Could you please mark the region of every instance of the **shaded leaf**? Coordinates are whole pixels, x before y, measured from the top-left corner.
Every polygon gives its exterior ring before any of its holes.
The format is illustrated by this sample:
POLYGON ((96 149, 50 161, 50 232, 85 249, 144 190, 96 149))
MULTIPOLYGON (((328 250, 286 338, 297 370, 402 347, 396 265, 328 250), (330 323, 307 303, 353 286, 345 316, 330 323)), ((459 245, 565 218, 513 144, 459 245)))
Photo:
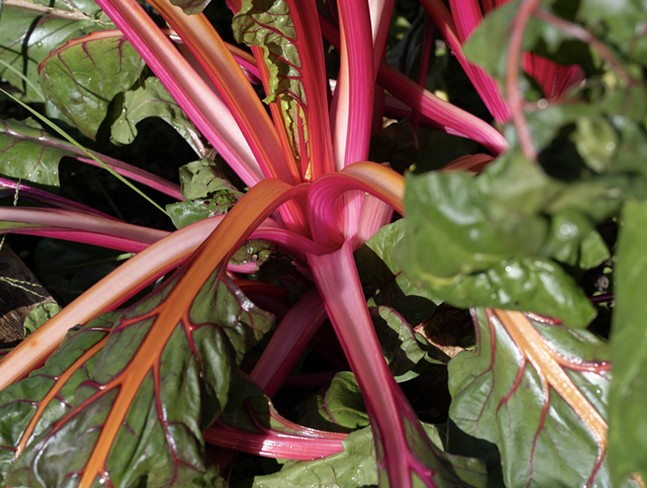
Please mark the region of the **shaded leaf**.
POLYGON ((397 382, 403 382, 414 378, 427 371, 432 364, 446 364, 448 360, 447 356, 428 342, 408 324, 398 312, 392 308, 383 306, 372 309, 372 316, 385 358, 397 382))
POLYGON ((23 95, 23 100, 27 102, 44 100, 43 95, 32 87, 39 87, 38 65, 50 52, 68 39, 94 31, 113 27, 113 23, 99 16, 100 10, 94 0, 62 0, 58 1, 42 0, 29 0, 21 6, 2 4, 2 23, 12 28, 0 28, 0 77, 18 89, 23 95), (26 83, 23 76, 32 84, 26 83))
POLYGON ((500 449, 506 486, 611 486, 606 460, 606 400, 610 382, 610 369, 605 344, 587 331, 574 330, 554 323, 543 323, 520 313, 489 309, 478 309, 475 313, 477 332, 477 349, 473 352, 462 352, 449 363, 449 385, 453 398, 450 413, 452 419, 465 433, 495 443, 500 449))
POLYGON ((433 294, 428 288, 418 286, 411 281, 403 272, 401 264, 395 259, 394 252, 404 236, 405 226, 405 220, 399 220, 391 224, 384 226, 369 239, 365 244, 355 251, 355 259, 365 291, 369 297, 369 306, 382 305, 394 308, 412 325, 416 325, 428 319, 433 313, 436 307, 433 294))
POLYGON ((193 297, 184 291, 192 272, 185 272, 168 281, 147 298, 123 312, 100 317, 69 337, 43 368, 0 393, 1 474, 6 483, 25 486, 74 486, 81 484, 111 483, 117 486, 134 486, 144 483, 150 486, 183 486, 205 474, 203 429, 219 416, 228 400, 232 374, 248 349, 256 343, 272 325, 272 316, 259 310, 228 280, 220 281, 216 271, 193 297), (17 460, 12 459, 17 448, 21 453, 17 460), (59 462, 63 454, 67 462, 59 462))
POLYGON ((609 458, 614 482, 618 483, 624 477, 635 472, 641 474, 643 479, 647 479, 647 462, 644 455, 647 440, 643 434, 647 426, 647 421, 642 407, 647 396, 647 385, 645 381, 645 371, 647 367, 647 358, 645 318, 646 306, 644 295, 647 278, 647 258, 644 252, 644 244, 647 238, 647 204, 643 201, 627 201, 622 214, 622 223, 618 245, 615 284, 616 298, 614 310, 611 340, 611 347, 614 369, 614 382, 611 389, 609 415, 610 428, 609 435, 609 458))
POLYGON ((582 0, 577 11, 577 18, 588 25, 596 35, 604 35, 610 45, 624 53, 627 57, 644 65, 647 54, 647 39, 642 34, 644 26, 644 4, 639 0, 621 0, 613 2, 608 2, 601 0, 582 0))
POLYGON ((116 144, 129 144, 133 142, 138 133, 136 124, 145 119, 151 117, 159 117, 176 130, 182 137, 189 144, 199 153, 203 145, 200 139, 200 135, 188 118, 158 79, 154 77, 148 77, 133 89, 125 91, 119 105, 117 116, 111 126, 111 141, 116 144))
POLYGON ((143 60, 132 46, 118 32, 107 37, 102 33, 97 33, 69 41, 61 47, 51 52, 43 61, 39 67, 40 81, 48 103, 54 105, 59 112, 87 137, 94 138, 108 111, 108 106, 115 96, 130 89, 139 77, 144 66, 143 60))
POLYGON ((283 488, 308 486, 314 488, 324 488, 333 483, 337 486, 354 487, 377 486, 377 469, 373 439, 370 427, 352 433, 343 441, 344 452, 319 460, 304 462, 290 461, 286 462, 282 469, 275 474, 255 477, 253 486, 260 488, 283 488))
POLYGON ((365 408, 363 399, 357 383, 354 376, 351 372, 344 371, 336 374, 331 382, 330 386, 324 394, 318 396, 317 400, 319 413, 323 418, 332 423, 350 429, 356 429, 360 427, 365 427, 369 425, 369 419, 365 408))

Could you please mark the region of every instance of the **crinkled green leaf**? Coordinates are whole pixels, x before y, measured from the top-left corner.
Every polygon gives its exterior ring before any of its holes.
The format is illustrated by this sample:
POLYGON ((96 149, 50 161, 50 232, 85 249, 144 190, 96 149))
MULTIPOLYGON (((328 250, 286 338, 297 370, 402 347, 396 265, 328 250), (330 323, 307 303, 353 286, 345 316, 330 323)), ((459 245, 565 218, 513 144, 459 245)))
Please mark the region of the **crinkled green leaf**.
POLYGON ((350 429, 354 429, 369 426, 369 419, 365 408, 363 399, 357 383, 354 376, 351 372, 344 371, 336 374, 326 392, 318 396, 317 400, 319 413, 323 418, 332 423, 350 429))
POLYGON ((47 134, 38 123, 30 119, 21 121, 5 120, 0 122, 0 174, 11 178, 53 187, 59 186, 59 177, 58 164, 63 157, 72 155, 72 152, 63 147, 57 147, 53 138, 46 138, 47 134))
POLYGON ((154 77, 148 77, 133 89, 125 92, 117 108, 117 117, 111 125, 111 141, 116 144, 129 144, 133 142, 138 133, 136 124, 145 119, 151 117, 159 117, 172 127, 195 149, 201 148, 200 135, 188 118, 158 79, 154 77))
POLYGON ((647 451, 647 438, 644 434, 647 428, 647 419, 644 414, 643 406, 647 397, 647 386, 645 382, 647 367, 647 329, 645 325, 647 306, 644 295, 647 284, 647 257, 644 251, 644 246, 647 241, 647 204, 643 201, 628 201, 622 213, 622 222, 618 246, 615 282, 615 301, 611 342, 611 347, 614 369, 614 381, 611 390, 609 416, 610 421, 609 444, 610 451, 609 456, 614 483, 633 473, 638 473, 647 480, 647 460, 643 454, 647 451))
POLYGON ((273 321, 271 316, 255 307, 230 281, 219 281, 217 271, 200 289, 195 297, 187 296, 182 285, 188 272, 169 280, 147 298, 128 309, 100 317, 69 337, 45 365, 30 376, 0 392, 0 474, 4 483, 14 486, 77 486, 86 475, 84 482, 99 486, 107 482, 116 486, 184 486, 205 475, 203 429, 221 414, 228 400, 232 376, 244 355, 269 329, 273 321), (26 444, 17 461, 12 458, 24 432, 26 444))
POLYGON ((303 95, 298 71, 301 66, 298 52, 294 43, 296 35, 290 15, 288 2, 281 0, 265 0, 261 1, 243 0, 241 8, 233 20, 233 29, 238 41, 261 47, 265 54, 265 58, 270 74, 270 82, 268 102, 273 101, 274 97, 287 93, 292 89, 294 98, 303 95))
POLYGON ((520 313, 479 309, 474 313, 478 331, 476 352, 462 352, 449 363, 449 386, 453 399, 450 411, 451 419, 469 435, 495 443, 500 449, 506 486, 612 486, 606 462, 606 400, 610 382, 610 370, 605 344, 589 332, 572 329, 559 325, 534 321, 520 313))
POLYGON ((307 101, 301 78, 302 65, 297 44, 296 33, 288 2, 284 0, 243 0, 241 8, 234 17, 232 25, 234 34, 238 42, 260 47, 264 54, 264 58, 269 74, 268 94, 264 102, 270 103, 278 98, 295 154, 300 153, 297 149, 303 136, 299 131, 304 129, 302 122, 304 107, 307 101))
POLYGON ((33 332, 59 312, 62 308, 55 302, 51 301, 40 304, 32 309, 25 319, 23 324, 25 332, 25 336, 27 336, 33 332))
POLYGON ((399 220, 391 224, 384 226, 377 232, 361 247, 355 253, 355 258, 362 283, 369 297, 369 306, 382 305, 394 308, 412 325, 416 325, 428 319, 433 313, 436 307, 434 295, 428 288, 417 286, 403 273, 401 264, 394 258, 394 252, 404 235, 404 220, 399 220))
POLYGON ((237 200, 231 197, 231 193, 227 191, 217 197, 206 199, 198 199, 185 201, 167 205, 166 209, 173 223, 178 229, 200 220, 217 215, 226 213, 237 200))
POLYGON ((513 153, 501 158, 476 177, 466 173, 432 173, 408 177, 405 198, 407 234, 400 247, 400 260, 407 274, 415 281, 428 285, 435 296, 461 307, 486 306, 532 311, 561 318, 570 325, 585 325, 594 315, 593 307, 561 265, 578 266, 595 266, 609 256, 595 226, 613 215, 621 204, 625 191, 640 192, 639 180, 627 174, 593 177, 569 184, 549 177, 537 166, 513 153))
POLYGON ((122 36, 106 38, 90 35, 69 42, 46 57, 39 67, 40 82, 49 104, 54 105, 61 114, 86 136, 94 138, 108 111, 108 106, 115 96, 130 89, 139 77, 144 66, 143 60, 131 45, 122 36))
POLYGON ((242 194, 228 181, 221 176, 217 166, 214 162, 206 160, 198 160, 182 166, 179 170, 179 175, 182 193, 186 199, 193 199, 211 197, 220 192, 228 191, 238 199, 242 194))
POLYGON ((66 40, 98 30, 112 28, 114 24, 100 16, 100 10, 93 0, 46 0, 27 0, 20 6, 3 4, 0 22, 0 77, 19 90, 25 102, 43 101, 43 95, 36 90, 39 86, 38 65, 53 49, 59 46, 66 40), (25 82, 25 77, 30 82, 25 82))

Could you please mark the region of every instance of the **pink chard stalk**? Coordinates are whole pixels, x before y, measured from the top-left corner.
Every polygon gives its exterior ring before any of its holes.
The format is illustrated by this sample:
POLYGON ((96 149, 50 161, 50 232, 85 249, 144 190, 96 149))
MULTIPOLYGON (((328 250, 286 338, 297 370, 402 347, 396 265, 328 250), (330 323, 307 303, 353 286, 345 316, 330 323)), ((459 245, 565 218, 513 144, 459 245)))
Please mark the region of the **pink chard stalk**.
MULTIPOLYGON (((75 203, 22 184, 22 196, 52 208, 4 208, 0 217, 10 231, 80 241, 137 254, 66 307, 0 362, 0 389, 32 380, 45 360, 55 368, 60 360, 54 352, 74 324, 92 324, 77 334, 86 347, 47 375, 48 388, 29 401, 28 423, 11 453, 17 481, 29 462, 39 463, 34 448, 47 453, 59 435, 75 429, 87 433, 88 446, 69 470, 54 476, 43 463, 38 472, 86 485, 127 483, 128 475, 113 468, 118 446, 134 424, 131 408, 143 408, 140 391, 149 391, 154 420, 169 443, 176 420, 165 414, 167 364, 179 360, 169 352, 181 341, 188 355, 177 368, 196 367, 202 381, 220 382, 197 338, 209 320, 197 304, 211 293, 233 297, 246 307, 255 337, 228 355, 237 357, 260 339, 266 318, 239 292, 246 287, 236 276, 248 269, 228 262, 235 251, 249 239, 266 239, 289 253, 311 287, 283 316, 249 376, 269 397, 277 392, 321 325, 329 319, 360 388, 373 429, 380 485, 397 487, 436 486, 449 476, 440 457, 388 367, 372 322, 353 253, 391 220, 393 212, 403 216, 404 177, 384 165, 369 161, 369 144, 385 112, 414 115, 420 123, 476 141, 490 153, 454 162, 452 168, 479 168, 507 149, 507 141, 495 127, 439 98, 387 64, 384 55, 394 1, 338 0, 330 17, 320 16, 315 0, 253 1, 229 0, 237 37, 251 48, 252 55, 227 45, 200 11, 206 5, 196 2, 175 6, 167 0, 149 0, 150 5, 166 22, 172 31, 160 29, 136 0, 97 0, 98 5, 118 29, 102 37, 127 39, 209 144, 249 189, 227 214, 200 221, 171 233, 128 224, 75 203), (172 270, 174 274, 147 298, 128 308, 108 327, 101 318, 172 270), (331 85, 324 55, 323 37, 339 50, 339 71, 331 85), (140 344, 122 363, 119 352, 130 341, 140 344), (72 388, 78 388, 65 408, 54 405, 72 388), (266 105, 258 98, 254 83, 262 83, 266 105)), ((198 394, 216 396, 220 407, 203 413, 203 424, 192 431, 198 450, 203 447, 202 434, 209 443, 266 456, 294 459, 311 459, 341 452, 344 435, 317 431, 292 424, 272 410, 272 426, 251 432, 217 421, 226 401, 226 386, 220 391, 211 384, 198 394)), ((466 0, 438 1, 421 1, 498 124, 510 120, 512 108, 493 79, 463 56, 461 45, 484 16, 496 4, 466 0)), ((551 99, 580 77, 577 68, 563 68, 528 54, 522 65, 551 99)), ((72 144, 63 149, 89 165, 102 160, 120 174, 180 199, 178 187, 104 155, 82 154, 72 144)), ((169 446, 169 461, 175 468, 167 485, 205 469, 200 461, 183 458, 169 446)), ((98 41, 96 34, 73 41, 81 46, 98 41)), ((15 192, 15 183, 2 180, 3 188, 15 192)))

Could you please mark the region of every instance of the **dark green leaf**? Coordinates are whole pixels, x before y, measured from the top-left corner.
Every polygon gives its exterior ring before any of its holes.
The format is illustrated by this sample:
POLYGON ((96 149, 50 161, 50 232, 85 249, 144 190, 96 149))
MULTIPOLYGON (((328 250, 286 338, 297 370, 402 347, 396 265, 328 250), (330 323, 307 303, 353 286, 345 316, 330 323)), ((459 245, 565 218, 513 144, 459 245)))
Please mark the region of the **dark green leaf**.
POLYGON ((430 345, 423 336, 415 332, 397 311, 389 307, 381 306, 372 309, 372 315, 378 337, 388 364, 397 382, 407 381, 416 377, 428 370, 431 364, 446 364, 448 357, 441 351, 430 345))
POLYGON ((614 381, 611 388, 609 418, 610 423, 609 442, 609 459, 615 483, 633 473, 640 473, 647 480, 647 460, 643 454, 647 449, 647 439, 643 433, 647 427, 647 421, 643 408, 647 394, 647 385, 645 381, 647 368, 647 329, 645 325, 647 306, 644 296, 644 292, 647 286, 647 257, 644 246, 647 241, 647 204, 643 201, 627 201, 622 214, 622 223, 618 245, 615 284, 616 293, 611 341, 611 347, 614 369, 614 381))
POLYGON ((279 100, 285 123, 295 154, 298 154, 299 142, 304 135, 299 133, 305 123, 303 110, 308 102, 302 80, 302 66, 296 33, 288 2, 284 0, 243 0, 239 12, 234 16, 232 27, 237 41, 252 46, 257 46, 262 50, 269 77, 268 94, 264 101, 268 103, 279 100))
POLYGON ((624 54, 630 59, 639 62, 644 65, 647 58, 647 38, 643 35, 644 23, 644 4, 639 0, 621 0, 610 2, 603 0, 580 0, 577 18, 589 26, 597 36, 603 34, 609 45, 613 46, 624 54))

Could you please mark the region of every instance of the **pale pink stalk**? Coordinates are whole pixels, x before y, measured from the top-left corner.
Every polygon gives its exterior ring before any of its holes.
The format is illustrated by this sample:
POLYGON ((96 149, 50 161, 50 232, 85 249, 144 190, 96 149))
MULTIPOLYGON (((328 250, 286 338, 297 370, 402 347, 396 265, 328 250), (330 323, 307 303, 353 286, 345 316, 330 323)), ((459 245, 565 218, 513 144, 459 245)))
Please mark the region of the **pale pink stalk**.
POLYGON ((311 289, 296 303, 282 319, 249 376, 265 391, 270 398, 274 395, 295 366, 301 355, 321 325, 327 317, 323 304, 316 289, 311 289), (282 358, 278 362, 277 358, 282 358))
POLYGON ((353 244, 347 240, 339 250, 331 254, 310 257, 311 270, 329 316, 347 358, 360 386, 371 421, 378 457, 378 478, 380 482, 401 488, 411 488, 414 484, 414 476, 427 486, 434 487, 433 471, 422 463, 411 449, 422 449, 429 452, 433 449, 414 412, 396 383, 387 366, 368 311, 353 256, 353 244))

